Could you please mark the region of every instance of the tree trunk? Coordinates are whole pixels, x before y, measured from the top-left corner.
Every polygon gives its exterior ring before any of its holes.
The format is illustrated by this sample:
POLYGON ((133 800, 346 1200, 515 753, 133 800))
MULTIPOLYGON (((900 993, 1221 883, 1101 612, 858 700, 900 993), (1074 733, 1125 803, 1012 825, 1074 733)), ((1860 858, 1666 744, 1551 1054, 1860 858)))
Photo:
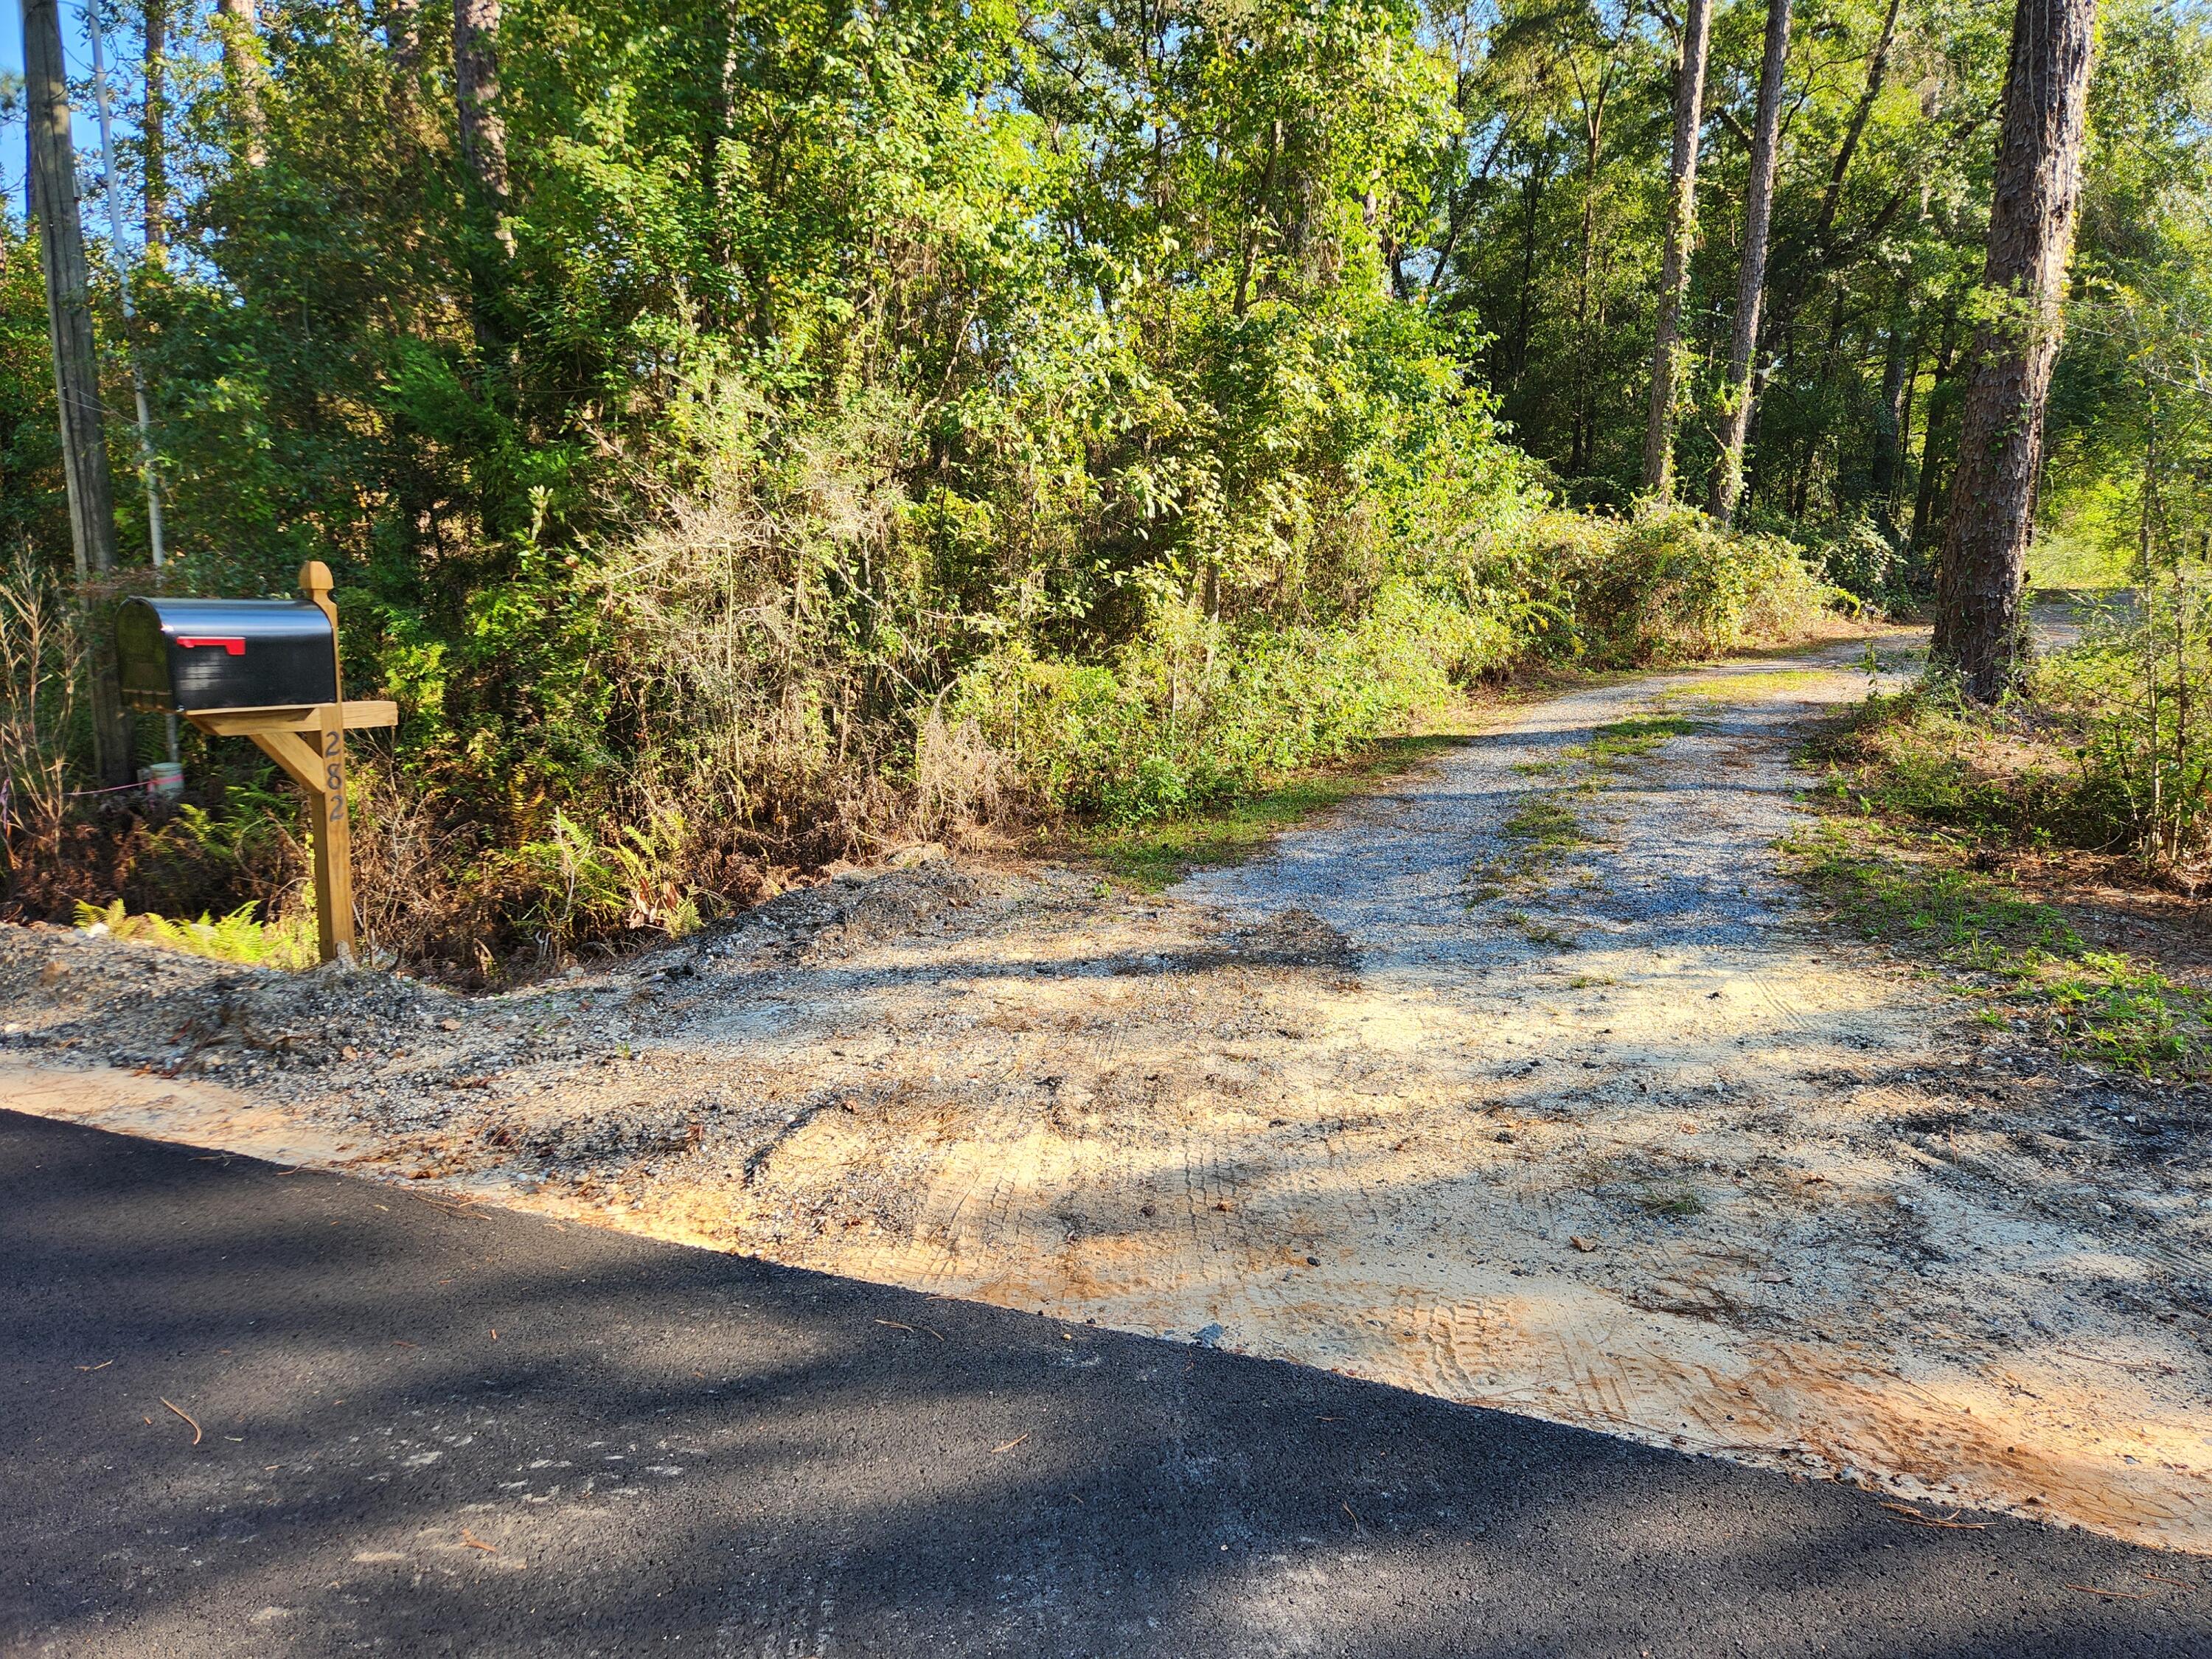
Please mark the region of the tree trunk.
POLYGON ((1711 482, 1709 510, 1722 524, 1730 521, 1741 492, 1743 458, 1753 397, 1753 364, 1759 331, 1790 27, 1790 0, 1768 0, 1766 27, 1747 179, 1745 232, 1732 333, 1729 374, 1722 404, 1721 454, 1711 482))
POLYGON ((1902 441, 1901 419, 1906 385, 1908 323, 1901 297, 1895 302, 1885 332, 1883 381, 1877 405, 1869 471, 1869 495, 1873 500, 1876 520, 1886 539, 1895 542, 1892 503, 1899 474, 1902 441))
POLYGON ((1911 337, 1896 419, 1898 464, 1885 507, 1893 542, 1902 550, 1904 543, 1896 521, 1909 477, 1909 448, 1925 331, 1915 328, 1911 337))
POLYGON ((1894 42, 1900 0, 1889 0, 1881 34, 1871 54, 1863 89, 1831 169, 1810 247, 1811 258, 1816 263, 1825 258, 1841 204, 1844 185, 1851 161, 1885 84, 1887 59, 1894 42))
POLYGON ((1789 280, 1778 283, 1771 319, 1786 334, 1792 332, 1798 312, 1814 282, 1831 272, 1836 224, 1843 203, 1844 183, 1872 113, 1885 85, 1888 57, 1893 46, 1900 0, 1889 0, 1881 32, 1870 53, 1861 94, 1831 167, 1815 223, 1790 269, 1789 280))
POLYGON ((506 333, 499 320, 506 261, 514 252, 514 236, 507 218, 509 181, 505 131, 501 110, 496 37, 501 18, 501 0, 455 0, 453 41, 454 72, 459 149, 473 198, 474 215, 490 245, 471 260, 472 322, 480 358, 488 365, 506 358, 506 333))
POLYGON ((704 58, 713 69, 712 94, 702 101, 698 140, 700 172, 705 223, 705 261, 715 278, 706 292, 703 311, 706 326, 717 335, 727 330, 732 322, 728 274, 734 258, 726 205, 726 169, 733 110, 733 84, 738 66, 735 29, 728 9, 719 5, 708 8, 704 58))
POLYGON ((1909 545, 1917 552, 1929 546, 1931 526, 1936 520, 1936 504, 1942 486, 1937 444, 1948 417, 1946 396, 1955 368, 1957 307, 1955 298, 1946 301, 1927 399, 1913 520, 1909 545))
POLYGON ((404 148, 411 152, 417 140, 418 104, 422 71, 421 0, 386 0, 382 9, 381 27, 391 65, 390 105, 394 126, 404 148))
POLYGON ((1674 444, 1679 381, 1683 366, 1680 363, 1680 313, 1686 297, 1696 217, 1695 186, 1711 15, 1710 0, 1687 0, 1681 52, 1676 84, 1667 234, 1663 256, 1644 468, 1644 487, 1664 501, 1673 497, 1674 444))
POLYGON ((509 183, 504 124, 499 106, 497 38, 501 18, 501 0, 456 0, 454 20, 455 82, 460 153, 483 210, 495 216, 495 233, 504 252, 512 252, 512 229, 505 223, 509 183))
POLYGON ((216 0, 226 82, 233 112, 245 136, 244 153, 249 166, 258 169, 266 161, 265 116, 262 100, 261 66, 254 48, 257 28, 257 0, 216 0))
POLYGON ((2016 684, 2025 658, 2021 605, 2042 451, 2043 425, 2052 368, 2063 331, 2063 284, 2080 191, 2086 103, 2094 43, 2096 0, 2018 0, 2012 38, 1983 287, 2002 309, 1978 327, 1968 359, 1957 468, 1938 585, 1935 655, 1958 669, 1966 694, 1978 702, 1992 703, 2016 684))
POLYGON ((1595 419, 1595 353, 1590 324, 1595 248, 1595 193, 1602 143, 1603 105, 1601 101, 1586 116, 1583 131, 1586 141, 1577 291, 1575 347, 1577 389, 1571 410, 1568 475, 1579 479, 1587 470, 1592 454, 1595 419))
MULTIPOLYGON (((31 205, 37 216, 58 399, 61 447, 76 568, 80 581, 105 577, 114 568, 116 541, 112 495, 100 390, 58 0, 24 0, 22 9, 31 205)), ((132 777, 132 750, 103 616, 92 628, 91 708, 95 769, 105 785, 128 784, 132 777)))
POLYGON ((145 0, 143 11, 143 99, 140 122, 144 185, 143 234, 147 264, 159 268, 165 264, 168 237, 168 183, 166 145, 167 0, 145 0))
POLYGON ((1527 368, 1529 348, 1534 270, 1538 247, 1539 212, 1543 184, 1542 172, 1551 164, 1547 150, 1533 158, 1522 191, 1522 234, 1516 315, 1507 351, 1508 382, 1516 387, 1527 368))

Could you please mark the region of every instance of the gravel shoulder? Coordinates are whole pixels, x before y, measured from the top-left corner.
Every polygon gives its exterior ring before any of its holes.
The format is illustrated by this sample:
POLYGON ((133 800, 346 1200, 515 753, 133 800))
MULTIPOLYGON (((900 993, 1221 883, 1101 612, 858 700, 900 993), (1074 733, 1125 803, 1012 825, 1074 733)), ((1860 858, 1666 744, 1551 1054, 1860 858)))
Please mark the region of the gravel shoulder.
POLYGON ((733 924, 610 969, 513 995, 464 1000, 382 975, 265 975, 57 932, 0 932, 0 1105, 389 1180, 447 1204, 497 1203, 848 1276, 1301 1364, 1659 1445, 1850 1482, 1939 1516, 1958 1504, 2075 1522, 2134 1541, 2212 1551, 2212 1109, 2203 1096, 2063 1071, 1871 946, 1829 935, 1796 908, 1771 846, 1797 820, 1790 750, 1801 721, 1868 687, 1843 647, 1596 688, 1511 712, 1494 731, 1238 866, 1152 897, 1109 889, 1085 871, 927 860, 789 893, 733 924))

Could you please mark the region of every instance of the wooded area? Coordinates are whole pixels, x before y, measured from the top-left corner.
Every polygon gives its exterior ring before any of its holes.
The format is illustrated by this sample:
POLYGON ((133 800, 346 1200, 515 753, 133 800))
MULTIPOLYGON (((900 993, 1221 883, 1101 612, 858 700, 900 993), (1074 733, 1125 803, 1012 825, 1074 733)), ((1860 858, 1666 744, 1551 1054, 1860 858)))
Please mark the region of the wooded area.
POLYGON ((1456 684, 1534 662, 1638 665, 1778 635, 1826 602, 1937 609, 1937 654, 1984 705, 2018 693, 2023 578, 2133 586, 2143 618, 2112 694, 2135 722, 2112 750, 2116 821, 2169 859, 2197 855, 2209 746, 2201 733, 2212 520, 2211 18, 2195 0, 1149 0, 1127 9, 408 0, 108 6, 125 246, 70 191, 61 48, 89 63, 82 13, 31 0, 25 11, 32 190, 0 228, 0 528, 6 537, 9 902, 25 915, 114 897, 180 910, 288 902, 301 865, 296 823, 261 775, 186 738, 192 806, 174 821, 94 813, 70 792, 131 771, 98 658, 105 603, 155 583, 150 501, 161 504, 173 592, 278 592, 306 559, 331 563, 349 619, 347 682, 399 700, 398 747, 358 769, 368 933, 398 951, 489 975, 508 950, 632 927, 679 927, 810 861, 966 826, 1172 815, 1389 730, 1456 684), (104 434, 55 388, 96 375, 104 434), (135 374, 148 389, 153 453, 142 459, 129 415, 135 374))

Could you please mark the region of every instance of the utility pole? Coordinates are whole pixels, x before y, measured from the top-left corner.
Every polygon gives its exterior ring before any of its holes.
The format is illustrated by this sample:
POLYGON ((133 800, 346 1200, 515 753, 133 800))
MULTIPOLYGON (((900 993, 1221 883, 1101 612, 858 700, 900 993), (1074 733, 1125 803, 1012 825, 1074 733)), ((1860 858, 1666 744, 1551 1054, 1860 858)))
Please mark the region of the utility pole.
MULTIPOLYGON (((121 186, 115 161, 110 97, 105 64, 104 32, 96 0, 86 0, 85 11, 93 52, 94 77, 112 255, 118 276, 120 305, 125 331, 125 352, 134 390, 141 474, 146 500, 150 561, 156 572, 167 563, 161 495, 150 425, 149 403, 143 369, 136 352, 135 331, 136 313, 131 293, 131 272, 125 249, 121 186)), ((173 715, 167 722, 167 756, 172 763, 179 760, 179 730, 173 715)))
MULTIPOLYGON (((112 489, 106 449, 96 358, 58 0, 21 0, 20 12, 24 43, 31 199, 37 216, 58 397, 60 435, 76 568, 80 582, 109 576, 116 565, 112 489)), ((106 629, 93 629, 90 702, 95 769, 103 785, 127 784, 132 780, 133 756, 106 629)))

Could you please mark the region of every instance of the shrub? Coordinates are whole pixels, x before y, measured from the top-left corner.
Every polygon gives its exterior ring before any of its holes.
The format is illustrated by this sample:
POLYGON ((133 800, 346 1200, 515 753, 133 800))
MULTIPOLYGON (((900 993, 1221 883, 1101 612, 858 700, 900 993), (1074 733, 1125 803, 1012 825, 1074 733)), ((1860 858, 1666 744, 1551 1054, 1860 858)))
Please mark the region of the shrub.
POLYGON ((1020 645, 994 652, 964 673, 948 702, 948 713, 975 728, 1000 753, 1029 811, 1089 813, 1118 826, 1192 810, 1251 787, 1265 775, 1346 753, 1358 744, 1403 726, 1413 709, 1449 698, 1454 685, 1508 659, 1513 642, 1500 622, 1423 593, 1402 580, 1386 587, 1364 617, 1344 626, 1231 629, 1183 605, 1167 607, 1107 665, 1039 658, 1020 645))
POLYGON ((130 914, 119 898, 104 908, 79 903, 76 919, 80 928, 101 931, 119 939, 135 939, 220 961, 295 969, 314 966, 319 958, 316 917, 311 908, 264 920, 257 917, 252 902, 221 916, 204 914, 197 921, 173 920, 155 913, 130 914))
POLYGON ((1641 666, 1713 656, 1747 644, 1789 638, 1813 626, 1828 607, 1850 599, 1817 580, 1794 545, 1776 536, 1727 530, 1692 508, 1646 508, 1627 520, 1564 512, 1542 514, 1522 532, 1528 550, 1519 563, 1563 621, 1540 639, 1548 655, 1610 667, 1641 666))
POLYGON ((2212 568, 2179 563, 2093 626, 2081 646, 2039 665, 2033 687, 2039 699, 2066 720, 2075 735, 2081 778, 2076 794, 2081 808, 2094 816, 2108 841, 2130 842, 2153 862, 2180 872, 2199 872, 2212 859, 2212 568))

